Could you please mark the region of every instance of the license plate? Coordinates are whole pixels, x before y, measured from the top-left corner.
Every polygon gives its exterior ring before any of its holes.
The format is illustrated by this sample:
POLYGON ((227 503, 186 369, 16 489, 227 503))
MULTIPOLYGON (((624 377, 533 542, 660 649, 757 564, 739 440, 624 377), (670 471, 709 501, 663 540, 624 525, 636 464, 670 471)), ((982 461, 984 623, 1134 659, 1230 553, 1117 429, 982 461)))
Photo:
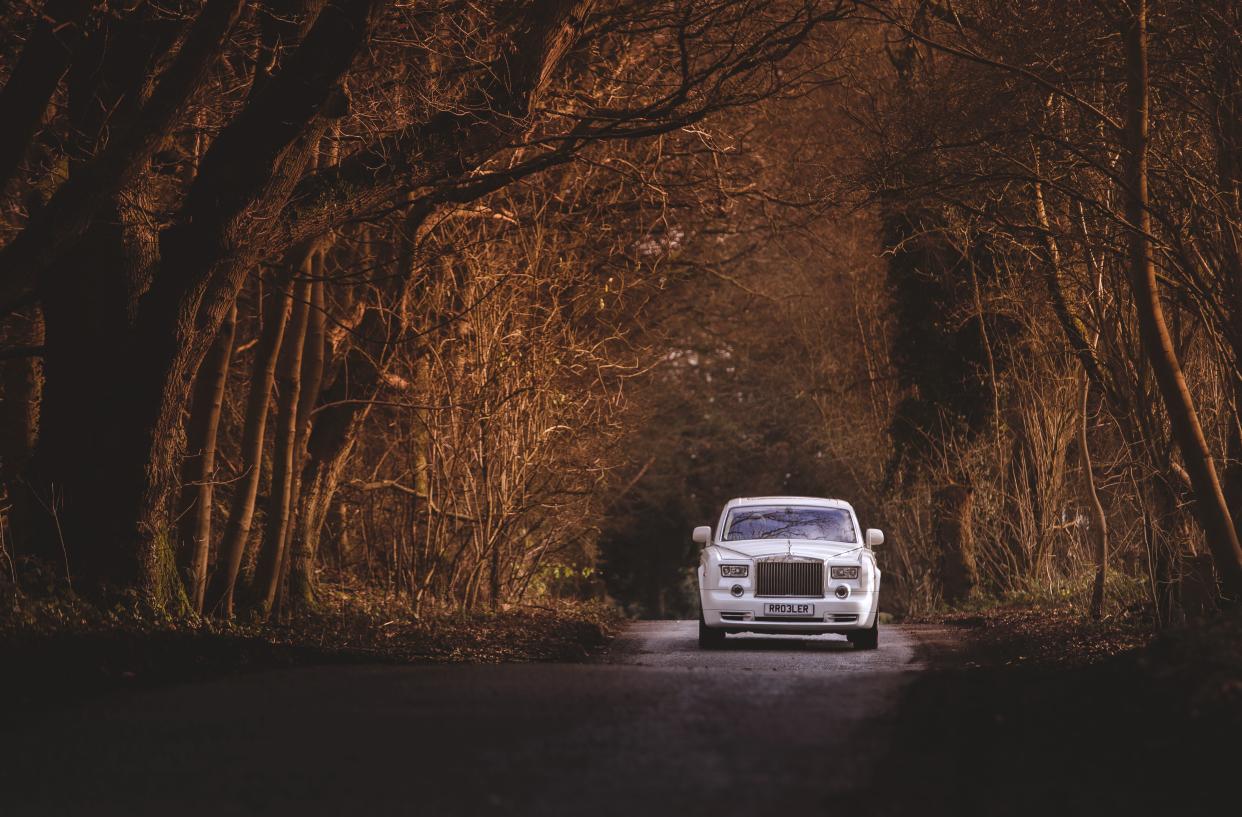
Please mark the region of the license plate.
POLYGON ((809 603, 765 603, 764 608, 764 616, 801 616, 810 617, 814 616, 814 605, 809 603))

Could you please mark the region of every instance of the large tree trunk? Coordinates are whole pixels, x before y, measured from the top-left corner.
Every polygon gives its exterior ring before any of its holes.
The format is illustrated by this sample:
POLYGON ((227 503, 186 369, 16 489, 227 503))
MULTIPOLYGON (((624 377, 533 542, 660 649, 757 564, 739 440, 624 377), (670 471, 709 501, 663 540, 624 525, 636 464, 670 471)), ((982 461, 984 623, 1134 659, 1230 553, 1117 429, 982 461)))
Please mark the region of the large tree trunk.
MULTIPOLYGON (((196 301, 166 297, 194 278, 192 265, 173 264, 169 283, 160 294, 154 277, 165 249, 154 233, 145 188, 146 160, 161 142, 186 95, 196 87, 241 4, 212 2, 196 20, 159 83, 151 85, 151 60, 165 58, 181 26, 160 25, 145 8, 123 17, 107 17, 84 43, 69 73, 67 109, 73 136, 69 179, 3 251, 14 266, 6 271, 6 284, 14 293, 36 283, 47 321, 44 433, 31 468, 30 488, 44 508, 43 538, 64 554, 69 571, 87 580, 80 587, 91 592, 134 591, 157 606, 188 604, 176 571, 171 523, 171 500, 176 494, 184 406, 188 402, 190 381, 230 303, 224 303, 204 322, 196 301)), ((201 243, 192 254, 200 266, 208 252, 201 243)))
POLYGON ((291 302, 287 275, 281 275, 274 280, 265 295, 261 332, 255 351, 243 430, 240 462, 241 476, 236 487, 220 548, 222 562, 208 608, 210 612, 218 611, 227 617, 233 616, 235 590, 251 528, 262 469, 262 452, 265 435, 270 395, 275 375, 275 369, 288 318, 291 302))
MULTIPOLYGON (((131 403, 138 388, 140 346, 136 343, 135 326, 140 302, 149 285, 158 256, 145 183, 135 180, 120 193, 95 191, 92 219, 83 222, 76 239, 48 248, 55 261, 37 283, 45 320, 44 391, 40 438, 26 483, 41 513, 33 535, 42 542, 44 555, 65 563, 67 574, 83 580, 76 588, 88 592, 131 589, 141 584, 145 566, 157 561, 154 553, 142 557, 133 546, 132 521, 119 518, 119 508, 133 515, 135 493, 142 483, 126 484, 130 476, 141 480, 125 430, 134 416, 131 403)), ((169 29, 151 25, 145 8, 123 17, 106 16, 81 43, 67 78, 65 112, 70 126, 69 177, 53 197, 53 202, 65 189, 92 183, 91 168, 114 141, 115 133, 134 125, 147 98, 150 61, 168 47, 169 29)), ((33 212, 29 225, 4 248, 6 256, 35 224, 47 220, 49 205, 33 212)), ((159 553, 160 567, 175 570, 168 548, 159 553)), ((22 277, 18 269, 5 269, 7 281, 22 277)))
POLYGON ((3 399, 0 403, 0 477, 9 501, 9 542, 15 551, 24 553, 29 544, 34 509, 30 507, 32 496, 22 483, 38 440, 40 409, 43 381, 41 347, 44 341, 43 315, 40 310, 30 309, 9 319, 15 329, 6 338, 13 347, 27 347, 25 353, 16 355, 0 362, 0 384, 3 390, 3 399))
POLYGON ((45 384, 40 419, 41 433, 27 480, 36 508, 42 512, 34 534, 41 543, 40 554, 64 564, 77 589, 91 593, 126 590, 142 584, 143 564, 132 542, 132 527, 118 515, 118 508, 135 509, 134 493, 144 477, 126 430, 132 420, 137 367, 131 317, 150 268, 152 247, 131 229, 135 215, 118 204, 94 223, 79 245, 66 255, 55 286, 48 286, 40 293, 46 328, 44 364, 45 384))
MULTIPOLYGON (((196 376, 187 433, 187 448, 182 467, 181 500, 177 518, 180 525, 178 547, 182 574, 188 583, 191 607, 197 616, 202 614, 206 594, 207 576, 210 556, 217 442, 237 326, 237 307, 235 302, 230 308, 211 347, 196 376)), ((204 147, 204 112, 200 110, 195 115, 191 161, 186 163, 183 171, 186 184, 192 183, 200 165, 204 147)))
POLYGON ((1135 11, 1123 24, 1127 85, 1125 97, 1126 114, 1125 141, 1126 216, 1130 224, 1130 277, 1142 341, 1168 413, 1172 434, 1182 454, 1196 496, 1195 509, 1227 595, 1242 599, 1242 551, 1211 456, 1164 317, 1151 250, 1147 179, 1148 109, 1147 46, 1147 0, 1136 0, 1135 11))
POLYGON ((182 498, 179 516, 181 527, 179 549, 185 556, 183 570, 189 583, 191 604, 196 613, 202 614, 210 550, 218 429, 222 412, 235 335, 237 311, 235 305, 230 311, 197 375, 187 433, 187 451, 182 470, 182 498))

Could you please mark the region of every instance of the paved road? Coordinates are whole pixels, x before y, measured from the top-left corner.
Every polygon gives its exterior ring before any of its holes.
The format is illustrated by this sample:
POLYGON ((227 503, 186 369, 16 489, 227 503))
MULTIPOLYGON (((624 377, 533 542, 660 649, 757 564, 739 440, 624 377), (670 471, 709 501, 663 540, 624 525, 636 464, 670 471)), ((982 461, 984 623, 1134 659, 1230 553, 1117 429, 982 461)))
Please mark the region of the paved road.
POLYGON ((0 738, 0 814, 229 815, 233 814, 620 815, 770 815, 785 807, 819 815, 847 807, 866 813, 868 777, 885 748, 899 691, 924 665, 916 652, 919 630, 883 627, 879 652, 856 652, 844 639, 737 636, 720 652, 699 652, 693 622, 651 622, 634 624, 601 661, 584 664, 337 666, 268 672, 99 699, 50 715, 0 738))

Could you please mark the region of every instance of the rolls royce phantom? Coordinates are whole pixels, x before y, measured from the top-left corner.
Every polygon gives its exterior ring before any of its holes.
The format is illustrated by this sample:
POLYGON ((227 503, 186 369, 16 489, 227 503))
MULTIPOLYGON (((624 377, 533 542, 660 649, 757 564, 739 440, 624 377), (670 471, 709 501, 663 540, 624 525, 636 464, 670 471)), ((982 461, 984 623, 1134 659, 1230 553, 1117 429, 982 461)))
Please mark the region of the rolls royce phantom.
POLYGON ((872 550, 884 542, 883 532, 874 528, 862 532, 851 504, 833 499, 798 497, 735 498, 726 503, 715 531, 705 525, 693 530, 693 540, 703 546, 698 573, 701 608, 698 634, 699 646, 710 649, 722 646, 727 634, 747 631, 802 634, 843 633, 858 650, 878 648, 878 617, 881 574, 872 550))

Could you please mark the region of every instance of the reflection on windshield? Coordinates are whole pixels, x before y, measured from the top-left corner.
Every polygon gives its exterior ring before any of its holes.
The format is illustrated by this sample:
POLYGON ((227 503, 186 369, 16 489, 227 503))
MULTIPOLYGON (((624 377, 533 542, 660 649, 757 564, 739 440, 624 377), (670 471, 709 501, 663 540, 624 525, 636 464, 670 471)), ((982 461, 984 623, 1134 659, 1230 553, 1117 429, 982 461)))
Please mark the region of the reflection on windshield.
POLYGON ((757 539, 794 539, 830 541, 844 543, 856 543, 855 527, 848 511, 834 508, 757 506, 731 510, 725 529, 724 541, 735 541, 757 539))

